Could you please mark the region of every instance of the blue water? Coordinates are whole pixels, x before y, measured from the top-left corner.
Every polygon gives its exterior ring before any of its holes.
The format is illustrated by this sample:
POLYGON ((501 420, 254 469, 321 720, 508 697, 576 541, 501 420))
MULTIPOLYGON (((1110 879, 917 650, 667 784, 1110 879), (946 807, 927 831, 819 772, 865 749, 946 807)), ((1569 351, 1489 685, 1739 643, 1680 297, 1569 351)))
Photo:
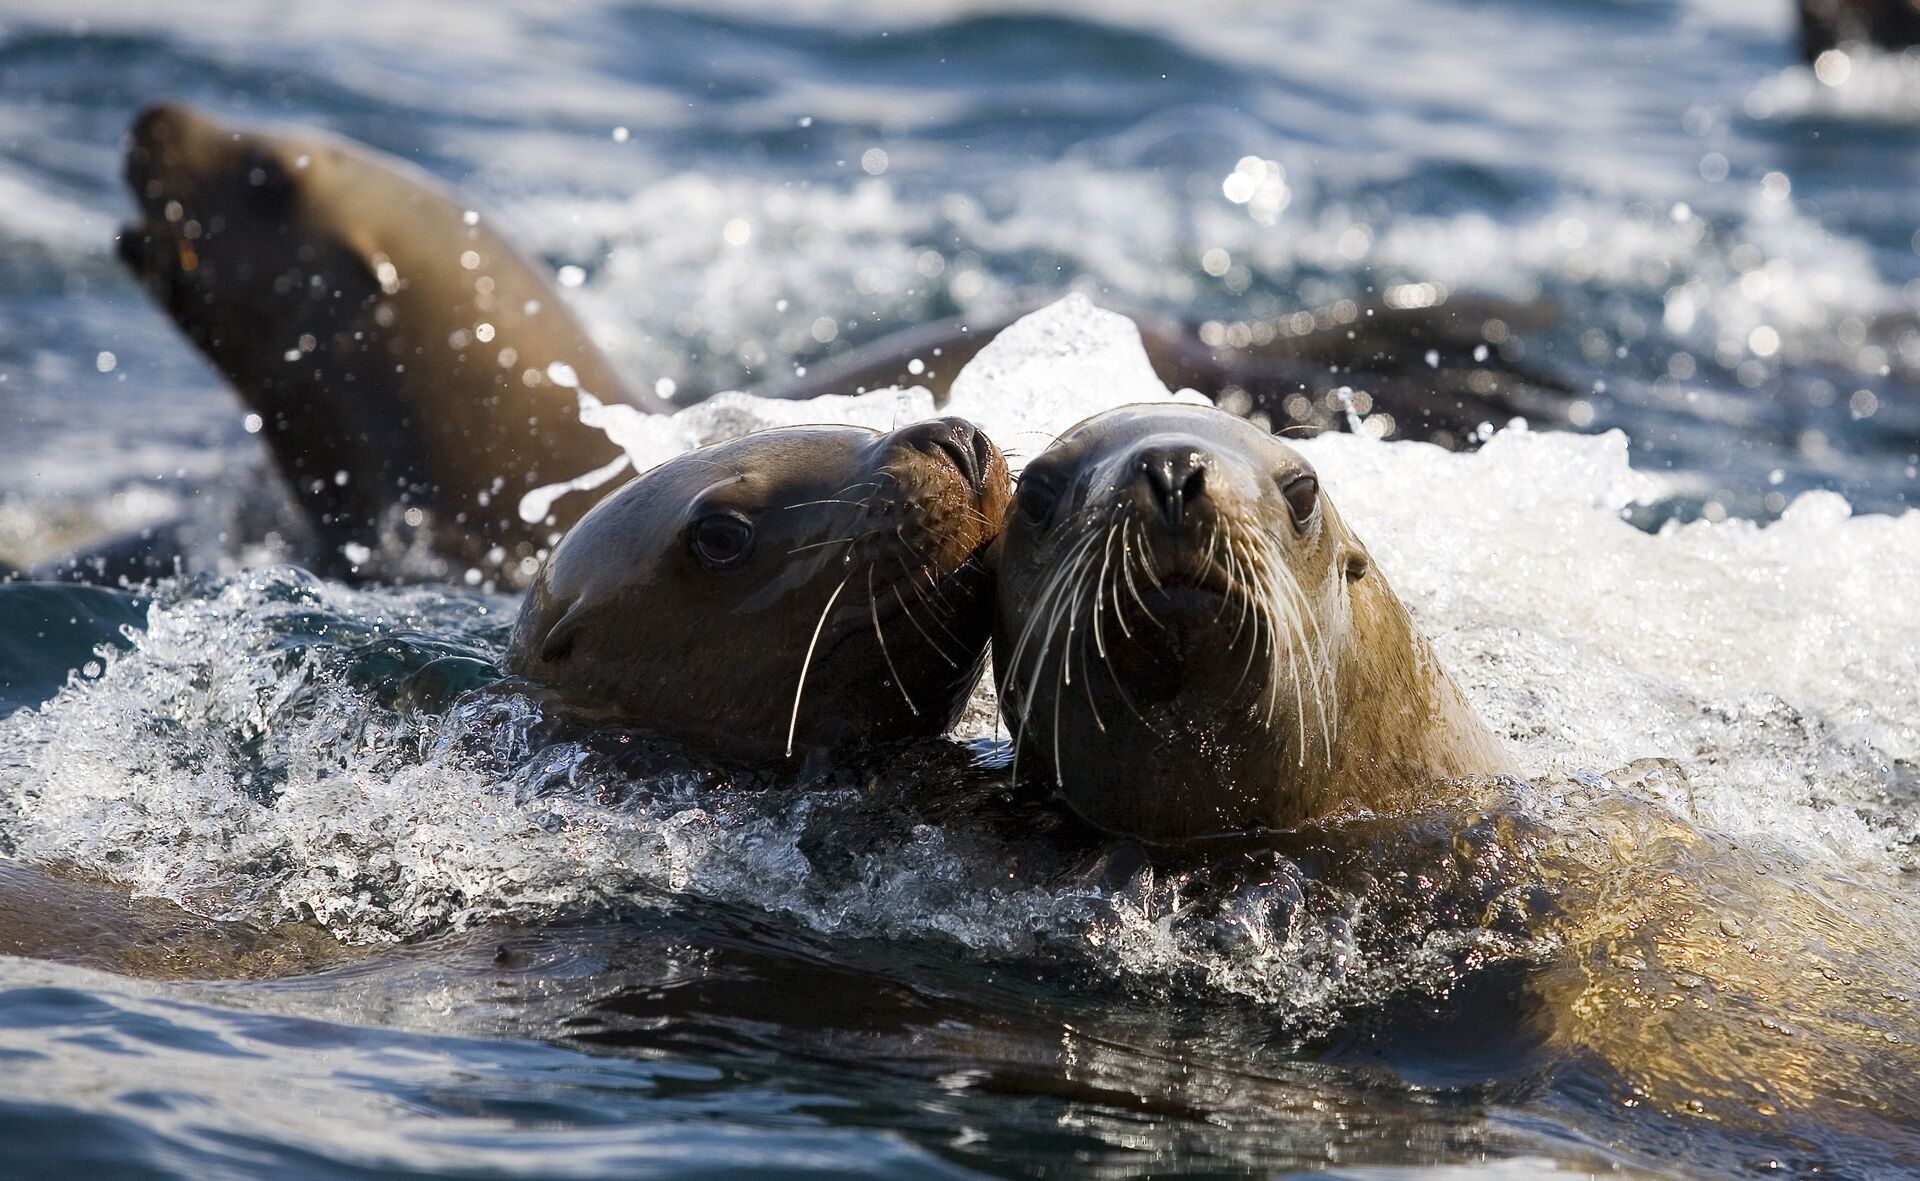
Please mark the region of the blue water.
MULTIPOLYGON (((140 104, 174 96, 235 117, 320 124, 418 161, 470 194, 555 267, 578 267, 575 302, 633 379, 697 393, 747 385, 898 328, 961 311, 989 314, 1079 289, 1112 306, 1229 320, 1298 309, 1405 281, 1554 304, 1562 315, 1529 356, 1568 384, 1589 430, 1624 429, 1639 469, 1670 474, 1663 515, 1772 519, 1806 489, 1838 490, 1861 512, 1896 513, 1920 499, 1920 71, 1900 60, 1861 60, 1848 86, 1825 86, 1798 64, 1784 0, 1385 0, 1349 5, 1069 4, 998 9, 941 3, 488 6, 427 0, 361 6, 12 0, 0 9, 0 560, 22 563, 184 510, 221 518, 244 510, 264 456, 232 395, 114 262, 120 135, 140 104), (1280 166, 1266 205, 1230 201, 1222 185, 1247 156, 1280 166)), ((91 781, 96 809, 32 832, 0 811, 0 851, 37 847, 211 918, 320 918, 351 947, 344 962, 285 981, 164 983, 26 955, 0 957, 0 1177, 1273 1176, 1300 1170, 1379 1178, 1622 1167, 1679 1176, 1920 1173, 1920 1132, 1863 1136, 1843 1125, 1721 1132, 1632 1115, 1606 1072, 1529 1046, 1505 1016, 1521 951, 1461 946, 1493 963, 1482 991, 1433 986, 1406 948, 1478 924, 1458 915, 1347 921, 1356 896, 1284 878, 1241 899, 1284 945, 1246 990, 1112 963, 1168 916, 1115 911, 1133 895, 1026 873, 1016 836, 927 830, 836 780, 814 806, 766 787, 646 767, 484 691, 513 602, 477 593, 364 590, 230 571, 141 599, 112 592, 31 590, 0 599, 0 776, 13 791, 91 781)), ((1185 961, 1226 976, 1250 963, 1234 921, 1177 936, 1185 961)), ((1888 758, 1878 797, 1837 795, 1836 811, 1899 815, 1920 777, 1888 758)), ((943 750, 923 777, 975 786, 994 772, 991 747, 943 750)))

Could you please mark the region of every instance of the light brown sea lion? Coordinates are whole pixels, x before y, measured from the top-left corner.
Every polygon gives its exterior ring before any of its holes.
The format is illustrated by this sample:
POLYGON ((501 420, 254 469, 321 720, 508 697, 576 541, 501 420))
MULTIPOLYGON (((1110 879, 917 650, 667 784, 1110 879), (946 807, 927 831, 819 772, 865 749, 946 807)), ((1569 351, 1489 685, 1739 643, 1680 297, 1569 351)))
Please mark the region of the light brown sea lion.
POLYGON ((997 553, 999 588, 993 659, 1002 708, 1023 764, 1038 766, 1077 811, 1101 828, 1151 842, 1175 843, 1258 828, 1284 828, 1356 811, 1399 811, 1445 781, 1507 774, 1512 766, 1449 677, 1300 454, 1257 426, 1217 409, 1183 405, 1136 405, 1105 412, 1074 426, 1026 468, 997 553))
POLYGON ((761 432, 687 453, 646 472, 595 507, 560 541, 531 588, 515 626, 508 669, 552 690, 584 714, 636 726, 729 760, 758 761, 865 741, 941 734, 952 724, 979 677, 991 624, 992 582, 981 553, 997 534, 1010 495, 1008 469, 993 442, 961 419, 940 419, 884 434, 854 427, 797 427, 761 432))
POLYGON ((281 472, 318 528, 327 572, 392 572, 366 552, 401 547, 396 535, 423 535, 432 554, 511 585, 523 584, 537 554, 593 502, 587 495, 561 498, 548 521, 526 522, 516 511, 523 492, 600 469, 622 453, 598 431, 578 422, 576 384, 605 400, 663 410, 660 400, 628 390, 544 276, 466 204, 410 164, 316 130, 241 131, 179 104, 146 109, 133 124, 125 171, 142 217, 120 237, 122 257, 255 412, 281 472))

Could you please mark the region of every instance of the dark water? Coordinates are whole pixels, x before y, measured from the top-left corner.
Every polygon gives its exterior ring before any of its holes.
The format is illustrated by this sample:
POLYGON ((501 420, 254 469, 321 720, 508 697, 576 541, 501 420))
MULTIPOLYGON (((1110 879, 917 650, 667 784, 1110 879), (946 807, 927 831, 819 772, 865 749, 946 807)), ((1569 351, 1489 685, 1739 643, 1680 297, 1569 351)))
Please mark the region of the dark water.
MULTIPOLYGON (((983 831, 903 804, 934 781, 960 797, 996 790, 991 740, 903 758, 876 796, 849 771, 801 791, 641 760, 611 739, 556 731, 527 699, 487 690, 511 601, 445 590, 350 590, 273 570, 186 581, 146 600, 100 590, 0 589, 0 849, 228 919, 321 921, 356 951, 277 983, 155 983, 25 956, 0 957, 0 1177, 1218 1176, 1529 1176, 1566 1168, 1716 1175, 1896 1176, 1920 1173, 1920 1132, 1894 1115, 1720 1122, 1643 1109, 1604 1061, 1536 1043, 1521 996, 1545 952, 1500 919, 1526 875, 1460 870, 1445 830, 1379 852, 1372 883, 1317 874, 1304 853, 1230 886, 1050 857, 1015 818, 983 831)), ((1591 430, 1619 427, 1678 515, 1771 520, 1807 489, 1837 490, 1861 513, 1901 513, 1920 492, 1919 70, 1900 60, 1858 60, 1840 87, 1797 67, 1785 3, 1697 0, 1046 7, 564 4, 525 11, 423 0, 370 6, 13 4, 0 8, 0 560, 23 561, 199 505, 230 511, 261 460, 238 403, 113 262, 120 133, 141 103, 171 95, 235 116, 321 124, 417 160, 505 217, 552 264, 627 372, 693 393, 747 384, 907 324, 1086 291, 1103 304, 1223 320, 1291 311, 1407 281, 1555 304, 1561 318, 1528 355, 1571 387, 1591 430)), ((1912 845, 1914 633, 1912 518, 1798 526, 1807 563, 1761 589, 1712 583, 1714 564, 1791 562, 1748 532, 1655 539, 1608 532, 1615 505, 1585 517, 1504 521, 1533 554, 1568 536, 1581 561, 1501 564, 1540 607, 1576 601, 1596 651, 1576 658, 1472 597, 1485 568, 1432 595, 1470 607, 1444 654, 1520 689, 1481 701, 1536 765, 1566 771, 1654 753, 1692 756, 1700 824, 1746 816, 1767 841, 1816 846, 1807 875, 1894 890, 1912 845), (1670 577, 1688 589, 1657 611, 1630 589, 1670 577)), ((1489 516, 1592 479, 1580 454, 1503 452, 1443 485, 1489 516)), ((1391 488, 1432 503, 1438 484, 1411 475, 1391 488)), ((1809 1032, 1811 1061, 1842 1056, 1809 1032)), ((1761 1080, 1795 1062, 1755 1058, 1761 1080)))

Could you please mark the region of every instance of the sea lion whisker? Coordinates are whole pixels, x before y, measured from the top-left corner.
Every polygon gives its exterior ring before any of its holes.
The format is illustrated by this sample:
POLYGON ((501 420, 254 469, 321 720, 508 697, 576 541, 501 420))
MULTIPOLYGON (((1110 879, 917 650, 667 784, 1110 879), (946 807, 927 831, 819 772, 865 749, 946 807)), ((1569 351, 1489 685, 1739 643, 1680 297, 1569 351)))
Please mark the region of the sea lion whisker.
POLYGON ((795 694, 786 746, 786 757, 792 758, 800 706, 813 655, 827 619, 836 601, 852 576, 848 575, 837 586, 829 597, 813 632, 800 672, 795 694))
POLYGON ((1251 616, 1254 623, 1252 642, 1247 645, 1241 673, 1234 687, 1234 694, 1238 695, 1251 673, 1254 657, 1260 646, 1260 614, 1254 607, 1252 594, 1236 547, 1230 538, 1226 548, 1229 586, 1241 586, 1241 611, 1234 630, 1228 641, 1229 649, 1237 646, 1251 616))
POLYGON ((1249 613, 1254 610, 1241 558, 1233 539, 1229 536, 1223 551, 1227 560, 1228 583, 1230 591, 1237 590, 1240 603, 1240 612, 1235 629, 1228 641, 1229 648, 1236 646, 1245 627, 1249 613))
POLYGON ((1014 757, 1013 774, 1017 777, 1020 753, 1030 721, 1031 707, 1044 665, 1044 653, 1050 648, 1052 635, 1057 630, 1058 618, 1054 608, 1066 576, 1081 552, 1092 544, 1096 535, 1086 534, 1055 567, 1036 599, 1035 609, 1028 619, 1009 659, 1007 685, 1017 687, 1017 682, 1010 679, 1019 672, 1036 628, 1044 618, 1046 625, 1043 643, 1034 661, 1033 670, 1025 690, 1016 693, 1020 714, 1018 732, 1014 736, 1014 757))
POLYGON ((912 715, 918 717, 920 712, 907 691, 905 682, 894 665, 879 618, 873 582, 873 565, 869 564, 866 570, 866 582, 869 593, 870 617, 873 623, 875 635, 890 673, 912 715))
POLYGON ((914 628, 919 632, 936 654, 950 666, 956 669, 961 667, 920 623, 901 594, 899 581, 895 581, 889 585, 900 605, 903 615, 914 628))
MULTIPOLYGON (((1135 567, 1140 563, 1136 560, 1129 560, 1123 564, 1129 589, 1138 605, 1149 621, 1162 630, 1165 630, 1165 625, 1152 611, 1147 605, 1139 590, 1135 576, 1135 567)), ((1144 553, 1144 539, 1142 539, 1140 550, 1136 551, 1128 546, 1128 557, 1132 558, 1137 553, 1144 553)), ((1133 536, 1131 529, 1129 529, 1129 539, 1133 536)))
POLYGON ((1040 619, 1047 616, 1051 601, 1062 581, 1069 566, 1078 553, 1079 549, 1092 541, 1088 536, 1057 565, 1036 599, 1035 608, 1020 636, 1009 659, 1009 672, 1017 672, 1034 630, 1040 619))
MULTIPOLYGON (((1332 743, 1337 729, 1337 696, 1325 682, 1332 665, 1330 652, 1316 613, 1312 608, 1291 569, 1282 563, 1283 583, 1293 605, 1296 620, 1305 619, 1312 634, 1312 647, 1308 665, 1315 696, 1325 757, 1330 768, 1332 743), (1330 696, 1334 700, 1331 710, 1328 703, 1330 696)), ((1301 646, 1304 656, 1307 648, 1307 634, 1303 631, 1301 635, 1301 646)))
POLYGON ((871 507, 870 499, 852 500, 837 498, 824 498, 820 499, 783 506, 787 510, 830 504, 843 504, 865 509, 871 507))
MULTIPOLYGON (((1092 547, 1082 543, 1078 548, 1066 572, 1068 576, 1055 608, 1056 617, 1066 622, 1067 634, 1059 649, 1060 653, 1054 698, 1053 762, 1057 787, 1065 788, 1059 755, 1061 708, 1065 687, 1071 684, 1071 656, 1079 609, 1082 571, 1091 564, 1092 547)), ((1057 621, 1050 630, 1046 650, 1053 650, 1052 633, 1058 629, 1057 621)))
POLYGON ((1111 590, 1111 595, 1115 618, 1123 633, 1129 640, 1134 637, 1126 618, 1119 592, 1125 565, 1132 559, 1127 540, 1130 523, 1121 520, 1119 533, 1120 547, 1120 568, 1116 569, 1111 590))
POLYGON ((924 588, 919 585, 917 578, 910 575, 906 580, 920 604, 926 608, 936 627, 951 640, 965 648, 965 642, 953 632, 947 621, 953 613, 953 604, 946 598, 945 591, 940 586, 937 570, 929 566, 922 569, 929 574, 928 586, 924 588), (933 591, 935 597, 928 597, 929 588, 933 591))
POLYGON ((1118 522, 1110 519, 1102 546, 1102 558, 1101 567, 1096 579, 1093 607, 1093 629, 1098 653, 1103 661, 1108 660, 1101 620, 1104 614, 1104 590, 1111 567, 1112 543, 1118 532, 1118 522))
POLYGON ((787 555, 791 556, 806 551, 818 548, 835 545, 854 545, 870 536, 878 530, 871 530, 864 533, 853 536, 834 538, 795 547, 787 551, 787 555))

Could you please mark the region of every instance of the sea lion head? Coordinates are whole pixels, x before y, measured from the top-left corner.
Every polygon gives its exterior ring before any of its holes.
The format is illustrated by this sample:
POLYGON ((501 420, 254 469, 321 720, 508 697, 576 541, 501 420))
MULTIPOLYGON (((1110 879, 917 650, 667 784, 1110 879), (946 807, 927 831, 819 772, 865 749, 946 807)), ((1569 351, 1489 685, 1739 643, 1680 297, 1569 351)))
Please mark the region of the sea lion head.
POLYGON ((298 349, 301 336, 337 317, 332 307, 355 306, 381 292, 381 274, 356 245, 345 240, 336 215, 314 196, 340 188, 342 171, 354 167, 349 147, 320 134, 285 135, 239 130, 185 105, 164 103, 147 107, 134 120, 125 157, 125 178, 139 209, 139 220, 122 229, 117 246, 122 259, 197 343, 211 351, 230 338, 237 344, 270 341, 298 349))
POLYGON ((1321 780, 1336 760, 1342 731, 1343 666, 1351 663, 1356 627, 1369 613, 1359 599, 1373 574, 1370 557, 1323 494, 1314 468, 1301 454, 1246 420, 1206 407, 1148 403, 1105 412, 1071 428, 1026 468, 998 548, 999 603, 993 648, 1002 707, 1022 760, 1038 762, 1076 811, 1103 828, 1151 841, 1168 842, 1298 821, 1323 809, 1321 780))
POLYGON ((433 554, 513 585, 525 582, 543 549, 581 514, 593 498, 563 497, 550 520, 525 521, 514 510, 526 492, 601 468, 620 455, 602 433, 579 422, 576 388, 658 412, 667 407, 646 391, 628 390, 546 278, 468 204, 413 164, 312 129, 244 130, 179 104, 145 109, 132 124, 124 167, 140 216, 119 236, 120 254, 142 283, 257 413, 263 437, 328 551, 406 549, 423 531, 433 554))
POLYGON ((753 762, 867 741, 943 733, 957 717, 981 671, 991 626, 992 580, 982 552, 997 533, 1011 492, 1007 466, 993 442, 965 421, 949 417, 885 433, 850 427, 798 427, 766 431, 689 452, 643 474, 595 507, 562 539, 535 580, 513 633, 509 669, 551 690, 584 714, 628 724, 722 757, 753 762))

